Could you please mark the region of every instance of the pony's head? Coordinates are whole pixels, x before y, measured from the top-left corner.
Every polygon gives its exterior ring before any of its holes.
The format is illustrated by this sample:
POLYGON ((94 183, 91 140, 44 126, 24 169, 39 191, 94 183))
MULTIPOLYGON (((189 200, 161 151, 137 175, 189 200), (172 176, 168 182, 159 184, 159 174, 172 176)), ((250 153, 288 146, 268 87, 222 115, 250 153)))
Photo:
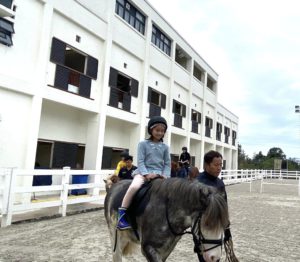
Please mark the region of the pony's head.
POLYGON ((224 198, 220 193, 210 193, 208 196, 208 204, 202 216, 200 221, 199 240, 201 244, 201 248, 204 259, 208 262, 215 262, 220 260, 222 254, 222 250, 223 238, 225 228, 229 225, 229 221, 228 208, 227 203, 224 198))

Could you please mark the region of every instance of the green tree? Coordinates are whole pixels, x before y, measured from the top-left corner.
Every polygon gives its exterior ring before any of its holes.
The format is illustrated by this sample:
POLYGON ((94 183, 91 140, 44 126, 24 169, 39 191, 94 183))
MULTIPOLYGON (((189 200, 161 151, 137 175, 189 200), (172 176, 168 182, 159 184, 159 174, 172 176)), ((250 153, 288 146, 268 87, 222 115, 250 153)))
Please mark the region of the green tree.
POLYGON ((285 159, 286 157, 286 156, 282 150, 283 149, 276 147, 274 147, 270 149, 269 150, 267 154, 267 157, 270 158, 276 158, 285 159))

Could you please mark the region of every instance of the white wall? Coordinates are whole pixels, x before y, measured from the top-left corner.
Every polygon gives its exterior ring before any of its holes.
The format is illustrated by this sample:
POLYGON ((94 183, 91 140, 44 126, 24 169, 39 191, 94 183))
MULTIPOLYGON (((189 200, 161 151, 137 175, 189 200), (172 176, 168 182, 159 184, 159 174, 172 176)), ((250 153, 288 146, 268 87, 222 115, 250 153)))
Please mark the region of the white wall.
POLYGON ((19 167, 24 165, 26 156, 27 142, 30 119, 32 98, 29 96, 4 89, 0 88, 0 156, 0 167, 19 167))
POLYGON ((56 103, 45 101, 43 102, 42 111, 40 125, 39 134, 39 138, 43 139, 67 142, 81 143, 86 144, 87 123, 85 119, 81 117, 80 111, 70 107, 56 103))

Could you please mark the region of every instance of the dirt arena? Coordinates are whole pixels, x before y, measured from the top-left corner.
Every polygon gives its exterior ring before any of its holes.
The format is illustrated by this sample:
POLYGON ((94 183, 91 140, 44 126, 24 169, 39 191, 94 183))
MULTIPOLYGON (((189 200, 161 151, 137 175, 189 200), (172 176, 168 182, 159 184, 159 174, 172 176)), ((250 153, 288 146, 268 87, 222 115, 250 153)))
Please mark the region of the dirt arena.
MULTIPOLYGON (((227 186, 228 197, 235 249, 237 255, 241 262, 259 261, 266 262, 274 261, 279 262, 300 261, 300 199, 298 192, 297 181, 286 181, 296 186, 265 185, 263 194, 259 194, 260 182, 253 183, 253 192, 249 193, 249 184, 242 184, 227 186)), ((102 262, 111 261, 111 248, 103 210, 99 210, 70 216, 17 224, 0 229, 0 262, 59 261, 69 261, 102 262)), ((178 261, 196 262, 197 258, 193 251, 192 237, 188 235, 183 237, 167 261, 173 262, 178 261)), ((137 262, 146 261, 139 252, 123 261, 137 262)))

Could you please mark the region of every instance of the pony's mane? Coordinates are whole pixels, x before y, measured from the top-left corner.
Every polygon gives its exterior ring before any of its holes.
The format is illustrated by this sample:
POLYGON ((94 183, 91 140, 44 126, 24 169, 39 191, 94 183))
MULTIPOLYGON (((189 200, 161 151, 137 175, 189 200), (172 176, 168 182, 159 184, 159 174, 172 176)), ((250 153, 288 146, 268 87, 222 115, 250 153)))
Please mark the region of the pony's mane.
POLYGON ((171 199, 175 202, 178 207, 184 207, 188 206, 190 210, 203 210, 202 221, 204 227, 210 230, 219 230, 220 228, 224 228, 229 224, 228 211, 228 207, 226 201, 221 193, 218 192, 216 188, 210 187, 196 181, 192 181, 180 178, 174 178, 170 179, 166 179, 153 183, 152 187, 152 191, 157 193, 159 198, 166 199, 171 199))
POLYGON ((229 220, 228 207, 227 203, 224 198, 222 194, 218 193, 214 193, 216 194, 212 194, 208 195, 209 203, 205 211, 202 216, 201 223, 202 223, 202 227, 209 229, 207 230, 212 230, 219 231, 222 229, 224 230, 229 224, 229 220))
POLYGON ((197 181, 190 181, 186 179, 178 178, 172 178, 170 179, 166 179, 158 181, 153 183, 152 188, 152 192, 155 192, 159 198, 166 199, 171 199, 175 201, 179 206, 182 205, 186 206, 187 204, 192 209, 199 207, 199 204, 206 207, 208 200, 207 196, 212 188, 210 189, 197 181))

